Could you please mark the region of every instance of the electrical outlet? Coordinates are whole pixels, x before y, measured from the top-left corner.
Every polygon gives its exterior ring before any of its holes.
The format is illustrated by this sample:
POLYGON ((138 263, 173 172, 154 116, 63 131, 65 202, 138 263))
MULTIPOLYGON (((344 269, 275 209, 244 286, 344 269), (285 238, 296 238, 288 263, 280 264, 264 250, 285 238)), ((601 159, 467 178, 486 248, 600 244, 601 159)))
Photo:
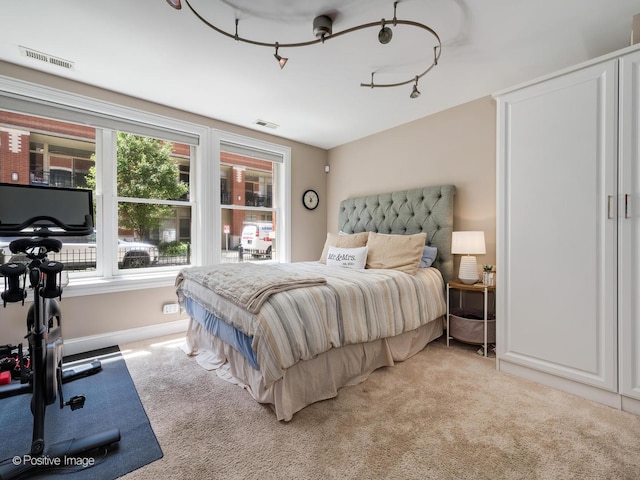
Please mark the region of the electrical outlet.
POLYGON ((179 306, 176 302, 171 304, 164 304, 163 307, 163 314, 169 314, 178 313, 179 311, 179 306))

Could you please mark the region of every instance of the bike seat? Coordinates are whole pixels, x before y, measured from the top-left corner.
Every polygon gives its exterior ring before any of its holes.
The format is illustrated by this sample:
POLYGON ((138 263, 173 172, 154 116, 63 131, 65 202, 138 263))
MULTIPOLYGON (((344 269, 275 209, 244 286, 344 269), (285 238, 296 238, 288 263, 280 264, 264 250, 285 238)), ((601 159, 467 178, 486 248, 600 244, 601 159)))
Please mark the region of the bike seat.
POLYGON ((34 238, 23 238, 12 241, 9 246, 12 253, 29 253, 28 250, 38 247, 44 247, 47 252, 59 252, 62 247, 62 242, 58 239, 42 237, 36 237, 34 238))

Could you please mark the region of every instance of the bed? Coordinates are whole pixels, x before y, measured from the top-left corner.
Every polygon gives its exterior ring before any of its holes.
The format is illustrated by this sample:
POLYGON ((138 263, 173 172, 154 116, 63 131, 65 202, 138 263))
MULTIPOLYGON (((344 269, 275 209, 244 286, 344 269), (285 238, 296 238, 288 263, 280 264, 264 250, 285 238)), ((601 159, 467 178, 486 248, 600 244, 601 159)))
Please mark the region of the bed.
POLYGON ((329 233, 319 261, 282 264, 260 264, 250 263, 184 268, 176 279, 178 300, 191 318, 183 350, 204 367, 216 370, 221 377, 245 388, 257 402, 271 405, 278 420, 290 421, 295 413, 311 403, 337 396, 339 388, 364 382, 374 370, 410 358, 443 333, 445 310, 444 286, 454 273, 451 246, 455 186, 447 185, 428 187, 348 199, 340 202, 338 234, 329 233), (414 262, 417 251, 420 255, 423 268, 414 262), (368 268, 352 268, 355 262, 368 268))

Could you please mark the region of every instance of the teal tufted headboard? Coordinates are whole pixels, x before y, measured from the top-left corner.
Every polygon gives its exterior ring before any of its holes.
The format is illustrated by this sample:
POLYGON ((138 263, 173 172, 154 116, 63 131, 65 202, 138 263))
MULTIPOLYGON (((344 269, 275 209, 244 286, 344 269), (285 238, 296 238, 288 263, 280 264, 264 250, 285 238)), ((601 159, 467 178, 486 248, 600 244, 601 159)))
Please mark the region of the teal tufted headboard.
POLYGON ((370 231, 387 234, 413 234, 423 232, 427 233, 427 245, 435 246, 439 250, 433 266, 439 269, 443 276, 445 282, 454 279, 454 264, 451 252, 451 242, 453 227, 453 205, 455 193, 455 185, 433 186, 394 192, 347 199, 340 202, 339 217, 339 230, 346 233, 355 233, 370 231))

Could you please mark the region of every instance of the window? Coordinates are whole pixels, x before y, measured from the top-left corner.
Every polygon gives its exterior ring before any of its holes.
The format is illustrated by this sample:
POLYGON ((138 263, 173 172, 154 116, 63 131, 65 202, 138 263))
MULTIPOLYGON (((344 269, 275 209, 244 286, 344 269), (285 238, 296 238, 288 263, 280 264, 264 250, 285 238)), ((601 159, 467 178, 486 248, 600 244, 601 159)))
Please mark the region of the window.
MULTIPOLYGON (((52 188, 87 188, 85 177, 93 163, 95 148, 96 128, 6 111, 0 111, 0 182, 30 185, 48 186, 52 188)), ((90 237, 61 238, 64 243, 63 249, 60 253, 51 255, 51 259, 63 262, 67 271, 76 274, 80 272, 96 272, 98 265, 98 256, 94 238, 90 237)), ((0 238, 0 248, 4 253, 4 261, 15 260, 26 261, 26 258, 12 256, 8 248, 11 238, 0 238)))
POLYGON ((219 261, 223 263, 235 263, 245 261, 289 261, 288 240, 288 212, 286 199, 288 195, 288 169, 290 153, 288 148, 227 134, 220 134, 217 139, 217 151, 219 160, 220 210, 221 253, 219 261))
POLYGON ((81 244, 64 262, 69 265, 70 286, 64 292, 69 296, 160 286, 173 285, 178 269, 191 264, 203 265, 229 261, 229 252, 235 252, 237 262, 243 227, 258 224, 258 239, 269 243, 272 251, 261 253, 248 249, 242 260, 290 261, 290 148, 216 130, 178 120, 126 108, 7 78, 0 78, 0 99, 4 108, 0 113, 0 182, 93 189, 97 230, 87 238, 61 239, 67 244, 81 244))
POLYGON ((190 148, 186 145, 139 135, 118 132, 116 155, 116 189, 118 228, 117 268, 124 269, 185 265, 190 264, 191 236, 191 206, 187 200, 190 188, 189 184, 190 148))
MULTIPOLYGON (((64 263, 66 270, 76 277, 101 275, 105 271, 114 271, 190 264, 191 257, 191 206, 187 200, 189 191, 190 146, 175 142, 159 140, 150 137, 116 132, 116 204, 118 222, 114 229, 106 224, 102 209, 95 211, 98 234, 83 238, 61 237, 63 248, 59 254, 51 253, 50 258, 64 263), (106 233, 98 243, 96 238, 104 232, 117 231, 113 241, 106 240, 106 233), (114 259, 110 269, 106 264, 108 258, 114 259)), ((96 172, 113 161, 96 151, 96 138, 110 138, 105 130, 34 116, 0 110, 0 181, 57 188, 88 188, 93 190, 94 199, 103 188, 97 182, 96 172)), ((0 247, 8 253, 9 239, 0 240, 0 247)))

